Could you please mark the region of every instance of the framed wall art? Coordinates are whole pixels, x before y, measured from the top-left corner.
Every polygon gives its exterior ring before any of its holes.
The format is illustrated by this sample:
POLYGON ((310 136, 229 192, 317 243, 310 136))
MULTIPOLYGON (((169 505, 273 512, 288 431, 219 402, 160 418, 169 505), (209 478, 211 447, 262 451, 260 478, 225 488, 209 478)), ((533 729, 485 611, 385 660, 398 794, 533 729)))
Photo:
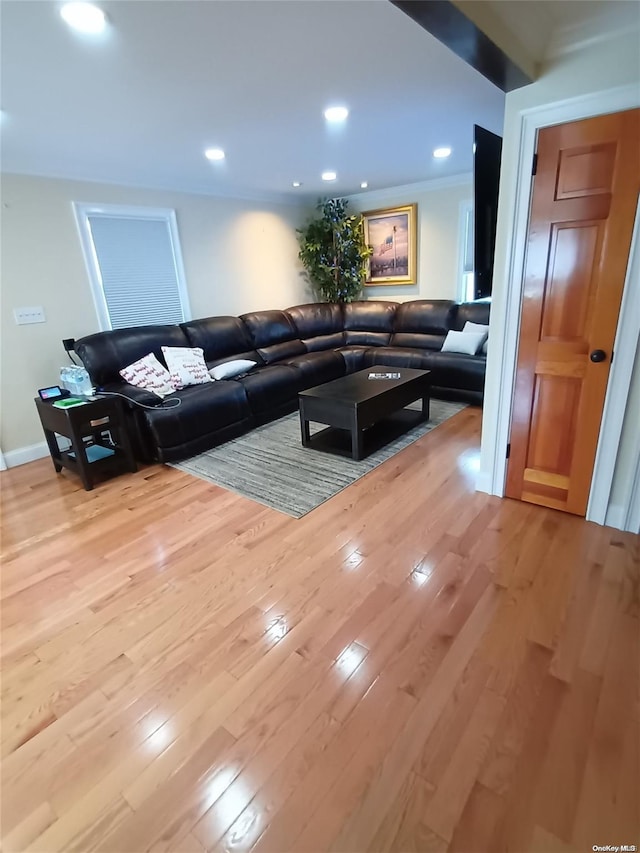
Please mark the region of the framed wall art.
POLYGON ((417 203, 399 207, 363 212, 365 240, 372 250, 372 254, 369 259, 366 286, 417 284, 417 203))

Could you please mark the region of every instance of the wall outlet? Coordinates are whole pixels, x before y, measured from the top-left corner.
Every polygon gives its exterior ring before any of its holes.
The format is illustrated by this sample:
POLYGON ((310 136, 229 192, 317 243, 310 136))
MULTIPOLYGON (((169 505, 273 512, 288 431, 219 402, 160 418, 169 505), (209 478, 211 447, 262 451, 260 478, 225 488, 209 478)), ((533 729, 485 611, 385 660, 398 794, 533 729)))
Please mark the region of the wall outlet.
POLYGON ((43 308, 39 305, 34 307, 24 307, 14 309, 14 317, 17 325, 40 323, 47 322, 43 308))

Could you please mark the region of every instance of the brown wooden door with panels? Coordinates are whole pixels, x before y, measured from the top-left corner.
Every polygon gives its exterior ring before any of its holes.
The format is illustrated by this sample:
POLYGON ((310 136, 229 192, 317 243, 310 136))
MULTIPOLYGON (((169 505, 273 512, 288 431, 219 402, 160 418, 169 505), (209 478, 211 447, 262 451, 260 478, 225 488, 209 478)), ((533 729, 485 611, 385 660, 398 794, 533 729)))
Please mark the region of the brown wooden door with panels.
POLYGON ((636 109, 546 128, 539 132, 528 241, 506 489, 507 496, 584 516, 589 494, 640 185, 640 110, 636 109))

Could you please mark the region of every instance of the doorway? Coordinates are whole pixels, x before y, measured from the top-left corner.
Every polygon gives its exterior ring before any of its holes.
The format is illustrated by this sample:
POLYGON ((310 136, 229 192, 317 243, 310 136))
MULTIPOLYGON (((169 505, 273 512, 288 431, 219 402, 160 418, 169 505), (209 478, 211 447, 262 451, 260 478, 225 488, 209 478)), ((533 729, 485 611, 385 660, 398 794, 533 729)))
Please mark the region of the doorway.
MULTIPOLYGON (((519 321, 524 278, 526 236, 528 232, 532 180, 531 171, 538 131, 545 127, 639 107, 640 101, 636 85, 628 85, 522 110, 510 120, 516 124, 510 135, 510 143, 506 153, 508 168, 504 170, 501 191, 504 197, 500 215, 498 254, 496 258, 496 288, 493 293, 491 323, 492 346, 489 351, 483 420, 481 460, 476 489, 502 497, 505 492, 508 443, 511 425, 511 412, 519 334, 519 321)), ((624 299, 635 311, 625 311, 620 325, 615 359, 610 376, 610 387, 616 390, 616 412, 612 412, 607 402, 601 431, 607 435, 609 449, 617 446, 623 422, 629 421, 628 403, 629 383, 638 336, 638 324, 631 321, 640 301, 635 299, 635 289, 627 286, 624 299)), ((612 485, 614 464, 607 458, 607 465, 597 465, 586 519, 604 524, 612 485)), ((627 505, 617 508, 621 518, 627 505)))
POLYGON ((506 496, 585 516, 586 511, 633 229, 640 179, 640 109, 543 128, 539 133, 528 240, 510 440, 506 496))

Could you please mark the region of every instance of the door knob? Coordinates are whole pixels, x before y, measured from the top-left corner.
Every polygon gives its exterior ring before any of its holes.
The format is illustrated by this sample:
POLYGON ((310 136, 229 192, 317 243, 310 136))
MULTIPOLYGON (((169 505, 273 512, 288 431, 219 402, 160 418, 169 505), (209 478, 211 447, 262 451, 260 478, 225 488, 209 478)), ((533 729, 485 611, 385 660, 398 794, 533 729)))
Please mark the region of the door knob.
POLYGON ((605 361, 607 357, 607 355, 605 351, 601 349, 596 349, 590 353, 590 359, 592 362, 597 363, 605 361))

